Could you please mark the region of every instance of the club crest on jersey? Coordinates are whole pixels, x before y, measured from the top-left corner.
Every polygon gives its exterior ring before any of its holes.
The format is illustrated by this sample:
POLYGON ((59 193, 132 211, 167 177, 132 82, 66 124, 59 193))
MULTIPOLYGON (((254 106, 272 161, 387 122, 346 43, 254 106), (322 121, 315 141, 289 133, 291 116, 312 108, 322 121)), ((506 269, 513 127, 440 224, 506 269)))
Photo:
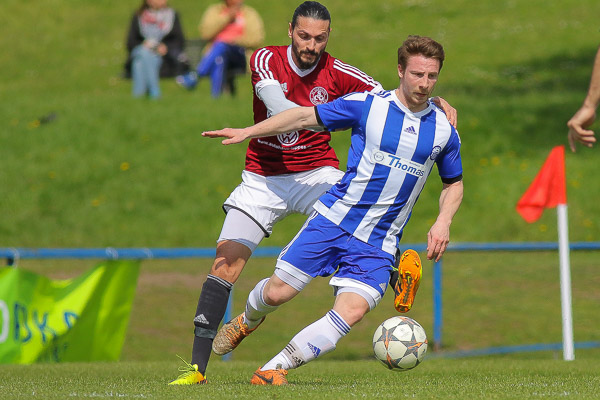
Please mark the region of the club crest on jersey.
POLYGON ((441 147, 439 146, 435 146, 432 150, 430 157, 431 160, 435 160, 441 151, 441 147))
POLYGON ((324 88, 319 86, 312 89, 310 93, 310 99, 313 104, 316 105, 327 103, 328 99, 328 92, 324 88))
POLYGON ((277 138, 282 145, 288 147, 286 146, 291 146, 295 145, 298 141, 299 139, 299 135, 298 131, 294 131, 289 133, 277 135, 277 138))
POLYGON ((372 155, 372 161, 378 164, 402 171, 406 173, 414 176, 421 177, 425 176, 425 169, 424 165, 420 164, 408 159, 405 159, 396 155, 389 153, 383 151, 378 149, 374 149, 372 155))

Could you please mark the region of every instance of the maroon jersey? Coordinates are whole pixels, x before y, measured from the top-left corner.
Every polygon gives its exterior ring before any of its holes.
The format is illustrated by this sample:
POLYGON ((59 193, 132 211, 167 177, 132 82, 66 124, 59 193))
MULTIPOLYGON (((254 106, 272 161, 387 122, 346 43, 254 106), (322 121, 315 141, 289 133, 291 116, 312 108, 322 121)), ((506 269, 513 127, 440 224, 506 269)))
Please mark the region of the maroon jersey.
MULTIPOLYGON (((254 92, 253 107, 255 124, 268 118, 265 104, 257 97, 256 86, 274 84, 280 85, 287 99, 301 106, 312 106, 328 102, 352 92, 377 91, 382 89, 379 83, 359 69, 344 63, 324 52, 316 66, 308 70, 301 70, 296 67, 291 58, 291 46, 268 46, 255 51, 250 60, 254 92)), ((265 176, 269 176, 306 171, 325 166, 332 166, 338 168, 339 162, 333 149, 330 145, 331 136, 329 131, 313 132, 306 129, 285 134, 251 140, 247 149, 245 170, 265 176)))

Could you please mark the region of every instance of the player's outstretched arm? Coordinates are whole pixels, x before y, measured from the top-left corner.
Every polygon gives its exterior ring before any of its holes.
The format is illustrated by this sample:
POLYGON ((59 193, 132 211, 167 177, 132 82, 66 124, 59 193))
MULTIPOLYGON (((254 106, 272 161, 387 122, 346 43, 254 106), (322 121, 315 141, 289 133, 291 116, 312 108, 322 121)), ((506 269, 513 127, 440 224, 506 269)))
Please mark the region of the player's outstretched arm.
POLYGON ((213 138, 222 137, 227 138, 221 142, 225 145, 240 143, 248 139, 275 135, 318 126, 318 122, 314 107, 297 107, 282 112, 255 125, 245 128, 239 129, 227 128, 215 131, 204 131, 201 136, 213 138))
POLYGON ((234 144, 243 142, 249 135, 245 132, 250 128, 243 128, 239 129, 233 128, 224 128, 224 129, 213 131, 206 131, 201 134, 205 137, 216 138, 220 137, 227 138, 221 142, 224 144, 234 144))
POLYGON ((435 259, 436 262, 439 261, 446 250, 449 242, 450 228, 452 220, 458 209, 462 201, 463 195, 463 180, 450 184, 444 184, 439 202, 440 210, 438 217, 428 233, 427 256, 429 260, 435 259))

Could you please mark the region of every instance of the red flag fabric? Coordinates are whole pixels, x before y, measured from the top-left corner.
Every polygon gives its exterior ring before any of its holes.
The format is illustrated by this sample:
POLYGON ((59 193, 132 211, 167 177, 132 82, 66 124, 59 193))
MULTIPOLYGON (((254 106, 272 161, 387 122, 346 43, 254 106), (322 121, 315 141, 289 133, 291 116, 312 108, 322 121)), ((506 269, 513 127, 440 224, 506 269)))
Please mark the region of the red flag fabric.
POLYGON ((537 221, 541 216, 545 208, 553 208, 560 204, 566 204, 565 152, 564 146, 560 145, 553 148, 539 172, 530 186, 518 202, 516 208, 520 215, 529 223, 537 221))

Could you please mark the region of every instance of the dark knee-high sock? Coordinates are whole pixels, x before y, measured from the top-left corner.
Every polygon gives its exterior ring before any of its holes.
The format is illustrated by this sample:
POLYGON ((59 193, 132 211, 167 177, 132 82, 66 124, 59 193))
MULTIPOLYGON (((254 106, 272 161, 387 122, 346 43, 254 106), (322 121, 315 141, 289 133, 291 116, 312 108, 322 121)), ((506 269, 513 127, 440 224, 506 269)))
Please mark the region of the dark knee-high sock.
POLYGON ((212 343, 225 313, 231 289, 234 284, 213 275, 208 275, 201 292, 194 321, 195 328, 194 333, 195 333, 192 353, 192 364, 197 364, 199 372, 205 374, 206 369, 210 356, 212 348, 212 343))

